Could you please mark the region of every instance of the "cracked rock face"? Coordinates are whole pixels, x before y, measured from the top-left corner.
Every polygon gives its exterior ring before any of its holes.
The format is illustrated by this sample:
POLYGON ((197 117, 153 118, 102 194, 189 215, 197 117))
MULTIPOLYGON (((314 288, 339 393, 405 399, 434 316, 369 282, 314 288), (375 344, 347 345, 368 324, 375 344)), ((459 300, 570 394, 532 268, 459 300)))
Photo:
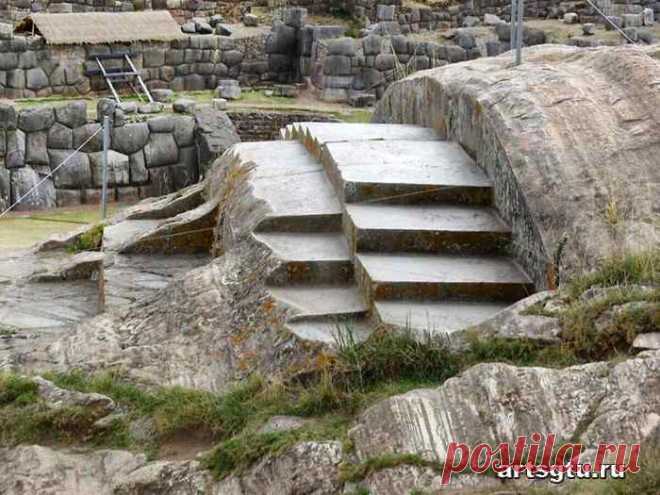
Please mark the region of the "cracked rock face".
POLYGON ((519 68, 512 67, 510 54, 459 63, 417 73, 391 86, 377 106, 373 121, 418 124, 436 128, 449 139, 458 141, 495 182, 496 205, 506 220, 512 224, 517 257, 540 286, 546 286, 554 274, 546 273, 562 237, 568 235, 561 262, 562 275, 593 267, 602 258, 629 249, 645 248, 657 244, 657 199, 660 195, 660 168, 657 163, 660 152, 660 91, 648 91, 660 78, 660 51, 656 48, 606 47, 595 49, 583 49, 553 45, 525 48, 523 65, 519 68))
POLYGON ((615 443, 645 441, 658 434, 660 403, 660 352, 646 352, 617 365, 601 362, 561 369, 523 368, 497 363, 476 365, 435 389, 420 389, 382 401, 365 411, 349 434, 354 443, 358 457, 363 460, 388 452, 418 454, 432 461, 444 462, 449 442, 462 442, 472 446, 483 441, 492 445, 502 442, 514 443, 517 436, 538 432, 544 435, 555 432, 558 443, 578 439, 588 450, 600 442, 615 443))

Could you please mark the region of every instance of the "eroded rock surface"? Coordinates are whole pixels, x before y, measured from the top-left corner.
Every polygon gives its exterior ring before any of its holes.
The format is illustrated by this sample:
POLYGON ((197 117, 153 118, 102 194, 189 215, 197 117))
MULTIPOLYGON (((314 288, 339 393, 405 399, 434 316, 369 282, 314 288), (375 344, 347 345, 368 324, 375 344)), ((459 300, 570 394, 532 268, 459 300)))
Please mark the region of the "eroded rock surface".
POLYGON ((652 90, 660 79, 660 53, 657 48, 624 47, 588 49, 544 45, 525 49, 523 66, 513 68, 510 54, 460 63, 417 73, 391 86, 377 107, 374 117, 375 122, 411 123, 434 127, 449 138, 458 141, 488 172, 495 183, 497 207, 513 227, 518 257, 538 284, 547 285, 554 278, 556 269, 547 269, 564 235, 568 237, 561 261, 561 275, 592 267, 602 258, 627 249, 644 248, 658 244, 657 198, 660 194, 660 170, 657 157, 660 151, 660 92, 652 90))
POLYGON ((618 364, 600 362, 560 369, 536 368, 521 368, 504 364, 478 364, 434 389, 421 389, 387 399, 365 411, 349 434, 354 443, 358 457, 364 460, 387 452, 418 454, 430 460, 445 461, 448 444, 453 441, 473 445, 484 442, 494 445, 503 442, 514 443, 517 436, 523 435, 556 433, 558 442, 579 439, 588 450, 600 442, 616 443, 644 441, 656 435, 660 424, 660 352, 644 353, 618 364))

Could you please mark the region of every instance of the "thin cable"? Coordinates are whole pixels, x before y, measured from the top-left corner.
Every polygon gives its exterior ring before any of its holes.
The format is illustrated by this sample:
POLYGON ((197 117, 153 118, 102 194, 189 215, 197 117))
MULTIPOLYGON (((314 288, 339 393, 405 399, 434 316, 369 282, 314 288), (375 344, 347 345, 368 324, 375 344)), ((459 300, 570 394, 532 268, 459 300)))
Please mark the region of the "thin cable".
POLYGON ((101 127, 87 138, 72 154, 68 156, 54 169, 48 174, 39 182, 28 191, 28 192, 21 196, 11 205, 4 211, 0 215, 0 219, 8 213, 24 199, 34 192, 38 187, 51 177, 62 167, 68 163, 69 159, 73 157, 77 153, 94 137, 104 128, 101 127))

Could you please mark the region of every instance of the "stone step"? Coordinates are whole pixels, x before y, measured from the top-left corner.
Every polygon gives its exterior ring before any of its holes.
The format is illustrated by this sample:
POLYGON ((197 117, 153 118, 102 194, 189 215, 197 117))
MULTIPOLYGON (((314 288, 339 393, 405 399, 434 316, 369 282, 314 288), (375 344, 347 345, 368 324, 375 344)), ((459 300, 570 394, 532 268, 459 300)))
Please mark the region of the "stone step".
POLYGON ((444 333, 451 333, 471 326, 483 322, 508 306, 508 303, 498 302, 444 301, 376 301, 374 306, 378 318, 384 323, 410 329, 427 331, 433 335, 444 333))
POLYGON ((436 255, 409 253, 357 253, 355 267, 356 280, 363 290, 367 300, 453 300, 468 299, 476 301, 516 301, 534 292, 534 287, 530 280, 510 258, 491 256, 436 255))
POLYGON ((368 310, 359 289, 355 284, 325 285, 302 284, 283 287, 277 287, 269 286, 268 289, 273 298, 291 309, 289 322, 312 318, 325 317, 338 320, 365 316, 368 310))
POLYGON ((279 230, 308 232, 338 230, 342 208, 333 187, 328 179, 322 166, 300 143, 289 141, 239 143, 231 149, 243 162, 252 164, 250 175, 251 194, 262 202, 267 212, 264 219, 257 228, 260 230, 279 230))
POLYGON ((503 252, 510 242, 511 236, 510 228, 500 219, 495 210, 483 207, 438 205, 393 205, 371 204, 347 204, 344 221, 345 231, 355 251, 452 253, 471 254, 491 254, 503 252))
POLYGON ((301 232, 305 233, 332 232, 336 232, 342 228, 342 215, 340 211, 325 214, 321 213, 317 214, 283 215, 268 215, 262 220, 258 224, 254 231, 259 233, 264 232, 301 232))
POLYGON ((287 284, 314 283, 345 283, 351 281, 353 274, 353 266, 351 261, 347 241, 341 232, 318 233, 290 232, 264 232, 253 234, 256 239, 270 248, 276 257, 282 260, 282 265, 269 275, 268 284, 280 286, 287 284))
POLYGON ((319 157, 323 146, 328 143, 348 141, 395 140, 422 141, 439 140, 440 138, 434 129, 411 125, 399 124, 374 124, 352 123, 325 123, 301 122, 293 124, 285 133, 291 138, 300 141, 314 156, 319 157))
POLYGON ((440 202, 481 205, 492 204, 492 182, 456 142, 436 141, 355 141, 331 143, 326 144, 320 158, 341 199, 346 203, 361 202, 395 203, 402 204, 440 202))
POLYGON ((287 329, 302 340, 315 342, 332 345, 340 345, 348 339, 358 342, 366 340, 373 330, 373 327, 366 318, 357 317, 341 320, 325 317, 319 318, 302 318, 298 320, 289 322, 285 325, 287 329))

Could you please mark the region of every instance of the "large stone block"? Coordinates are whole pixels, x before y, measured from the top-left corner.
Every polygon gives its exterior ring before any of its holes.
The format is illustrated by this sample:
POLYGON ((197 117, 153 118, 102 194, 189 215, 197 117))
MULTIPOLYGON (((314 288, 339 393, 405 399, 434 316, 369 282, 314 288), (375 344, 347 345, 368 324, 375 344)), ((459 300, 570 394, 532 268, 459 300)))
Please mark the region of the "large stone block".
POLYGON ((33 165, 49 165, 49 158, 47 150, 47 137, 48 135, 46 131, 38 131, 38 132, 27 133, 26 144, 26 155, 25 159, 26 163, 33 165))
POLYGON ((91 187, 92 179, 88 156, 86 153, 76 152, 72 149, 70 150, 49 150, 50 167, 53 171, 61 164, 68 159, 67 163, 58 170, 53 177, 56 188, 67 188, 71 189, 91 187))
POLYGON ((267 36, 265 49, 267 54, 293 54, 297 43, 295 28, 281 24, 273 26, 273 31, 267 36))
POLYGON ((11 202, 14 203, 20 199, 20 203, 14 207, 14 211, 25 211, 51 208, 56 206, 56 200, 55 189, 52 180, 46 180, 37 187, 43 177, 34 169, 30 167, 25 167, 11 171, 11 202))
MULTIPOLYGON (((113 150, 109 150, 107 164, 107 182, 109 186, 129 185, 129 157, 113 150)), ((89 153, 89 160, 92 176, 92 185, 95 187, 102 187, 103 181, 103 152, 89 153)))
POLYGON ((77 149, 82 146, 81 150, 84 152, 94 152, 101 151, 103 146, 103 133, 101 124, 97 123, 90 123, 74 129, 73 132, 73 147, 77 149))
POLYGON ((351 56, 355 55, 355 42, 353 38, 346 37, 342 38, 336 39, 331 39, 326 42, 328 54, 331 55, 339 55, 351 57, 351 56))
POLYGON ((175 118, 170 115, 165 116, 161 116, 150 119, 147 123, 151 133, 172 133, 174 130, 175 122, 175 118))
POLYGON ((21 90, 25 89, 25 82, 26 84, 25 76, 25 72, 22 68, 8 71, 6 77, 7 83, 7 87, 15 89, 21 90))
POLYGON ((222 62, 228 66, 232 66, 235 65, 240 64, 244 57, 243 53, 237 50, 230 50, 222 53, 222 62))
POLYGON ((395 14, 395 5, 387 5, 379 4, 376 8, 376 17, 378 21, 393 21, 395 14))
POLYGON ((144 149, 146 167, 151 168, 175 164, 178 160, 178 148, 172 134, 164 133, 155 133, 150 135, 150 139, 144 149))
POLYGON ((218 81, 216 91, 216 98, 223 98, 229 100, 235 100, 241 98, 241 89, 238 81, 231 79, 226 79, 218 81))
POLYGON ((382 37, 377 35, 370 35, 362 39, 363 49, 365 56, 373 55, 377 55, 381 53, 382 47, 382 37))
POLYGON ((113 128, 112 133, 112 148, 120 153, 128 155, 136 153, 144 147, 147 143, 150 135, 148 123, 131 123, 118 128, 113 128))
POLYGON ((0 101, 0 128, 5 129, 16 129, 18 121, 18 113, 15 108, 12 104, 6 103, 0 101))
POLYGON ((33 68, 26 71, 26 88, 37 91, 41 89, 45 88, 49 86, 49 81, 48 77, 42 68, 38 67, 37 68, 33 68))
POLYGON ((49 129, 54 124, 55 120, 53 109, 49 107, 38 107, 23 110, 19 113, 18 124, 20 129, 26 132, 35 132, 49 129))
POLYGON ((19 168, 24 167, 25 163, 26 139, 25 134, 20 130, 16 129, 6 131, 6 138, 7 142, 6 147, 5 166, 8 168, 19 168))
POLYGON ((374 66, 377 70, 382 71, 394 69, 396 62, 395 56, 391 54, 378 54, 375 59, 374 66))
POLYGON ((136 153, 130 155, 129 160, 129 173, 130 183, 139 185, 148 182, 149 178, 149 174, 145 163, 144 152, 141 150, 136 153))
POLYGON ((347 56, 331 55, 327 56, 324 62, 324 74, 336 76, 349 75, 351 74, 351 58, 347 56))
POLYGON ((63 106, 55 108, 55 115, 57 122, 58 122, 68 127, 73 128, 79 127, 85 125, 87 121, 87 103, 82 100, 74 101, 63 106))
POLYGON ((18 54, 11 52, 0 53, 0 70, 10 70, 18 68, 18 54))
POLYGON ((165 64, 165 50, 161 49, 151 49, 143 51, 143 65, 145 68, 156 67, 160 67, 165 64))
POLYGON ((11 174, 9 170, 0 166, 0 211, 3 211, 10 206, 10 202, 11 198, 10 196, 11 190, 10 186, 11 182, 10 178, 11 174))
POLYGON ((176 143, 180 147, 192 146, 194 142, 195 123, 193 117, 183 116, 175 119, 175 123, 173 135, 176 143))

